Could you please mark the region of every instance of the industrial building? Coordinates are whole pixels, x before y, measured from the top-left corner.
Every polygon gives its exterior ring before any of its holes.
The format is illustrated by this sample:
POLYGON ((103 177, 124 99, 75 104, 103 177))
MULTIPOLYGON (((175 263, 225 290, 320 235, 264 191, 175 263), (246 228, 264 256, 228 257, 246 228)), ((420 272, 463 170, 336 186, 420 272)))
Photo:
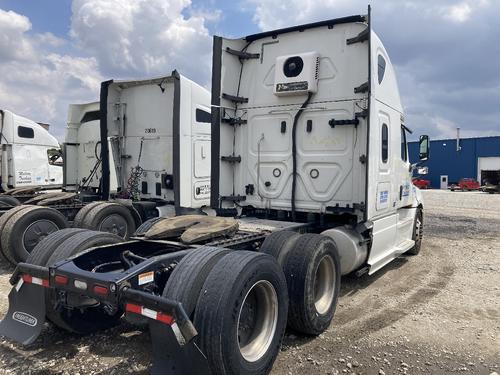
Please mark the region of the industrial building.
MULTIPOLYGON (((456 183, 463 178, 473 178, 483 184, 487 181, 491 183, 495 180, 500 178, 500 136, 491 136, 488 137, 444 139, 438 140, 431 140, 430 155, 429 159, 420 165, 428 167, 428 173, 424 178, 431 181, 431 188, 445 188, 449 185, 456 183)), ((409 142, 409 149, 410 161, 414 163, 419 161, 419 148, 418 142, 409 142)))

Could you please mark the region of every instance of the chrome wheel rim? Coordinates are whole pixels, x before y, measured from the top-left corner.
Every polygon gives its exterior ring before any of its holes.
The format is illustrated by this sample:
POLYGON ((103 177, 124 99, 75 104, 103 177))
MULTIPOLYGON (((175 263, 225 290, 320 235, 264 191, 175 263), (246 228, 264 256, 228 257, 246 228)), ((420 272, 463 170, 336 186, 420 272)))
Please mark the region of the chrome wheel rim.
POLYGON ((418 214, 417 216, 415 226, 415 242, 417 243, 421 241, 422 235, 422 222, 418 214))
POLYGON ((261 280, 254 284, 247 293, 241 307, 238 318, 237 329, 237 337, 239 349, 242 356, 247 362, 255 362, 262 358, 270 347, 276 331, 278 316, 278 299, 277 294, 272 284, 266 280, 261 280))
POLYGON ((112 214, 104 218, 99 227, 98 230, 101 231, 115 234, 121 237, 123 237, 126 235, 128 227, 126 219, 120 215, 116 214, 112 214))
POLYGON ((316 270, 314 288, 314 302, 317 313, 322 315, 328 312, 333 302, 335 287, 335 268, 333 260, 330 255, 325 255, 321 260, 316 270))
POLYGON ((26 251, 31 252, 38 243, 44 238, 50 234, 59 230, 59 227, 53 222, 49 220, 44 219, 33 222, 29 225, 24 232, 22 237, 23 245, 26 251))

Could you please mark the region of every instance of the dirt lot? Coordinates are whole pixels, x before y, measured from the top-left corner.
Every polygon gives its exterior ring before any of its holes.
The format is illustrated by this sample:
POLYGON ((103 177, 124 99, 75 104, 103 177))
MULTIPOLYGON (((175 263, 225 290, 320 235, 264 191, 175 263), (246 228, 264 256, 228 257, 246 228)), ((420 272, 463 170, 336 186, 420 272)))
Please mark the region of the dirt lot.
MULTIPOLYGON (((425 191, 425 237, 421 254, 415 257, 402 257, 375 275, 360 278, 344 277, 341 296, 334 322, 328 331, 315 339, 302 337, 291 332, 287 333, 282 351, 271 374, 279 375, 300 374, 437 374, 460 373, 485 374, 500 373, 500 196, 469 192, 425 191)), ((137 331, 131 326, 124 325, 109 331, 83 338, 70 335, 48 326, 34 345, 25 348, 0 340, 0 374, 147 374, 151 357, 148 333, 137 331)), ((0 270, 0 316, 7 310, 8 277, 11 271, 4 265, 0 270)))

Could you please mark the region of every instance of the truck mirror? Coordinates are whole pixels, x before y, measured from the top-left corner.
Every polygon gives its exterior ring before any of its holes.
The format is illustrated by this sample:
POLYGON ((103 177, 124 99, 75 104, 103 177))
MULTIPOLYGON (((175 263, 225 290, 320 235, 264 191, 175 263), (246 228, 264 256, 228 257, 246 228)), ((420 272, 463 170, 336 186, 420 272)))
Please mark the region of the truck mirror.
POLYGON ((419 156, 420 160, 424 161, 428 159, 429 155, 430 146, 429 137, 428 135, 422 135, 421 137, 420 135, 419 146, 419 156))
POLYGON ((426 165, 425 167, 421 167, 417 169, 417 173, 420 175, 427 175, 428 173, 428 168, 426 165))

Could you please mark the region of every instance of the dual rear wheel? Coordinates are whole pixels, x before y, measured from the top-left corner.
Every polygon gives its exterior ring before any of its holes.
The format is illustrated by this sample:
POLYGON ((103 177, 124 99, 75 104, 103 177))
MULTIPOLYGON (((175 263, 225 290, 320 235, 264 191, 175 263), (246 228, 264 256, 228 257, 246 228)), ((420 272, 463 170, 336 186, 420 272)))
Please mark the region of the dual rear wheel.
MULTIPOLYGON (((39 242, 49 235, 61 229, 67 228, 69 224, 65 216, 59 211, 53 208, 34 205, 20 205, 9 210, 0 217, 0 253, 13 265, 27 260, 30 254, 39 242)), ((73 222, 73 227, 100 231, 114 234, 122 238, 127 239, 134 233, 139 219, 135 219, 130 209, 121 204, 112 202, 93 202, 80 209, 73 222)))
POLYGON ((279 231, 268 236, 262 245, 260 251, 271 255, 278 260, 285 274, 290 302, 288 314, 288 326, 294 330, 309 335, 318 335, 328 328, 334 316, 340 288, 340 261, 337 248, 334 241, 330 238, 319 234, 304 234, 300 235, 291 231, 279 231))
POLYGON ((198 331, 197 344, 206 356, 213 374, 268 374, 278 354, 287 324, 292 329, 310 335, 317 335, 327 329, 331 322, 336 307, 340 284, 340 264, 337 250, 333 241, 329 237, 313 234, 300 235, 294 232, 283 231, 270 234, 262 245, 260 252, 236 251, 219 248, 201 247, 186 255, 175 268, 165 286, 163 297, 180 302, 198 331))
POLYGON ((288 306, 288 296, 284 274, 278 262, 269 255, 248 251, 233 251, 220 248, 200 247, 184 257, 174 270, 165 287, 163 297, 180 301, 198 331, 197 344, 206 356, 212 374, 265 374, 269 372, 279 352, 286 325, 288 306))

